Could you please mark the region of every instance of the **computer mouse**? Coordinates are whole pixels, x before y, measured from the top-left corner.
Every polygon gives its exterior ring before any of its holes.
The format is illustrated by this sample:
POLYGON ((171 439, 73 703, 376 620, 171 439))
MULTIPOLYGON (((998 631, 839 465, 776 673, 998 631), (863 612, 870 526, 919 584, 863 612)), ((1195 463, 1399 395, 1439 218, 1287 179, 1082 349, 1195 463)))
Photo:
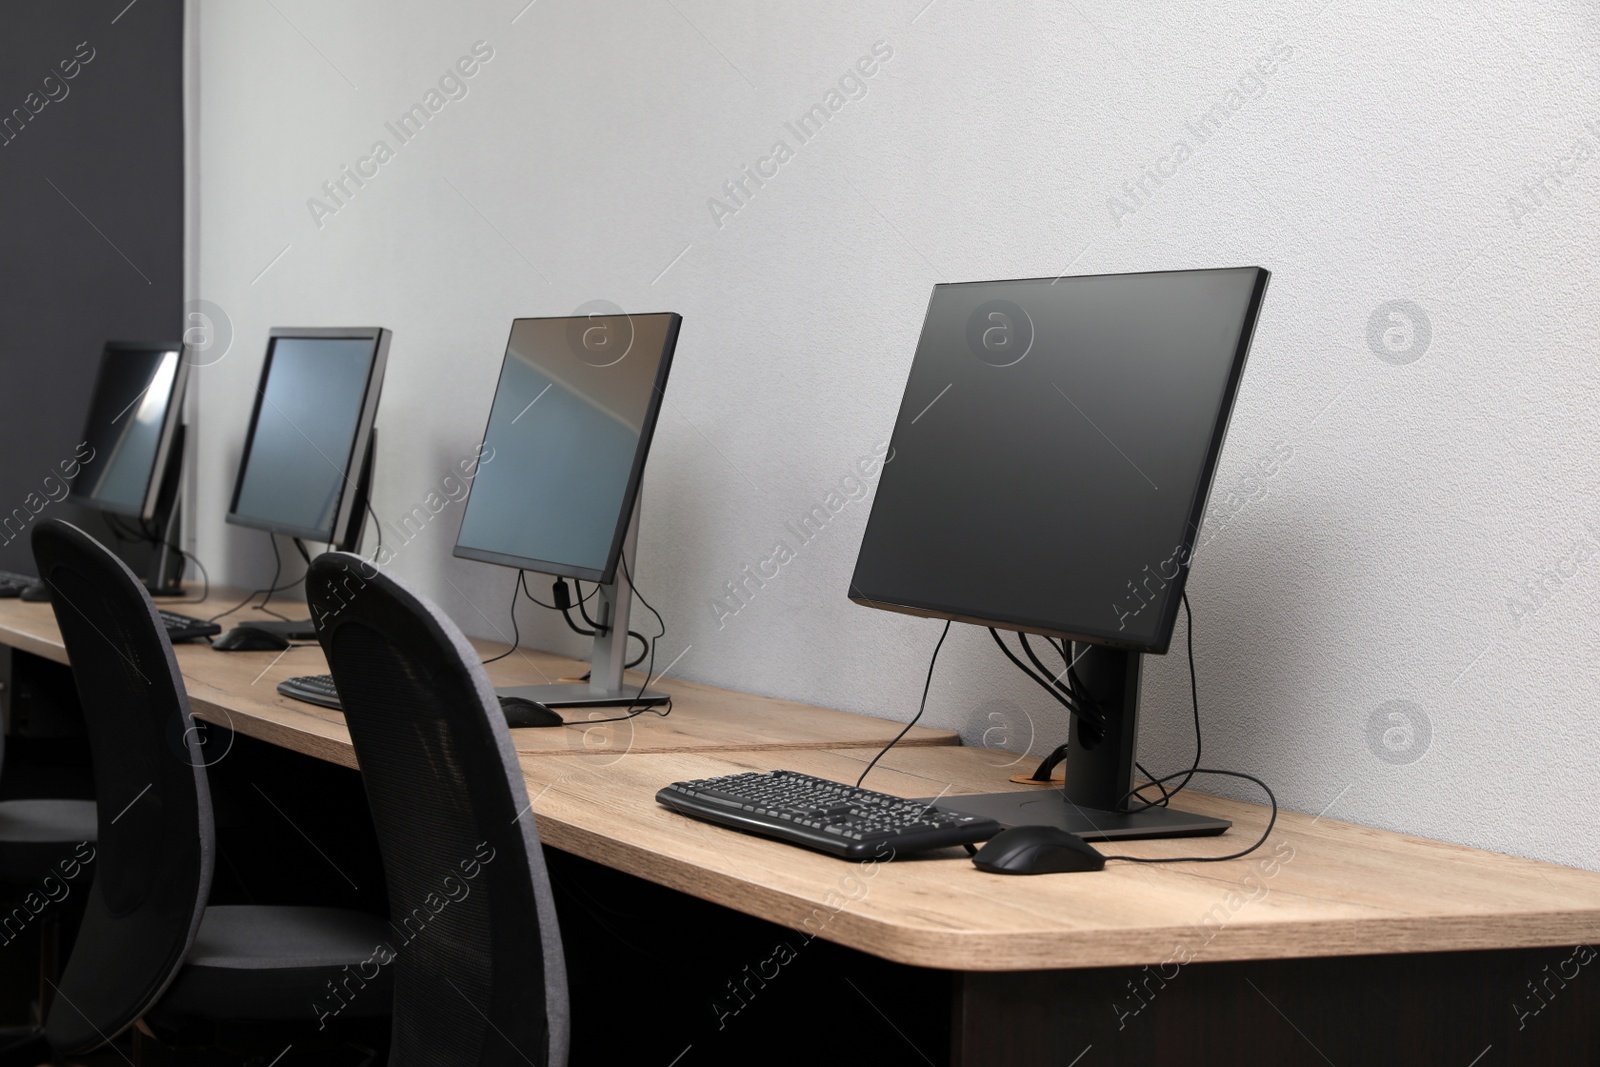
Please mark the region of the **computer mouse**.
POLYGON ((527 698, 514 696, 503 696, 498 699, 508 726, 512 728, 535 727, 557 727, 566 725, 564 719, 555 711, 543 704, 527 698))
POLYGON ((1106 858, 1090 844, 1071 832, 1053 826, 1029 825, 1009 828, 989 840, 973 857, 973 862, 979 869, 993 873, 1029 875, 1103 870, 1106 858))
POLYGON ((29 602, 48 602, 51 598, 49 587, 41 581, 26 586, 21 589, 19 595, 21 600, 29 602))
POLYGON ((242 624, 234 627, 213 641, 211 647, 218 651, 280 651, 291 647, 291 642, 281 635, 269 630, 247 624, 242 624))

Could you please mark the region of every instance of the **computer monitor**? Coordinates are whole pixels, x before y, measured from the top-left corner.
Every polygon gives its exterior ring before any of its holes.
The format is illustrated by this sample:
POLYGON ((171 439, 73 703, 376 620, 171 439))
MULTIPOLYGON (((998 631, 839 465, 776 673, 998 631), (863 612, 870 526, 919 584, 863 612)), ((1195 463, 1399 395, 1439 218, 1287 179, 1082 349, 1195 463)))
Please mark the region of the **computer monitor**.
POLYGON ((682 319, 674 313, 517 319, 513 324, 482 444, 482 459, 470 489, 453 554, 459 557, 598 583, 597 626, 589 682, 501 689, 501 694, 527 697, 551 707, 660 703, 666 696, 622 686, 631 599, 631 563, 636 543, 640 486, 682 319))
MULTIPOLYGON (((284 536, 327 543, 345 551, 358 551, 370 484, 375 420, 391 334, 386 328, 278 328, 271 330, 226 521, 284 536)), ((297 640, 315 638, 310 620, 277 624, 251 623, 297 640)))
POLYGON ((1166 653, 1269 273, 1259 267, 937 285, 933 292, 848 594, 853 601, 878 608, 1061 639, 1075 662, 1074 700, 1094 713, 1070 715, 1064 789, 947 799, 941 803, 1013 824, 1054 824, 1094 839, 1220 833, 1228 823, 1158 807, 1131 814, 1141 655, 1166 653))
POLYGON ((105 344, 82 440, 88 451, 80 474, 71 487, 70 497, 93 509, 138 521, 140 535, 154 546, 145 582, 153 595, 181 595, 182 554, 177 550, 180 520, 178 503, 184 448, 182 405, 190 364, 182 358, 181 343, 110 342, 105 344))

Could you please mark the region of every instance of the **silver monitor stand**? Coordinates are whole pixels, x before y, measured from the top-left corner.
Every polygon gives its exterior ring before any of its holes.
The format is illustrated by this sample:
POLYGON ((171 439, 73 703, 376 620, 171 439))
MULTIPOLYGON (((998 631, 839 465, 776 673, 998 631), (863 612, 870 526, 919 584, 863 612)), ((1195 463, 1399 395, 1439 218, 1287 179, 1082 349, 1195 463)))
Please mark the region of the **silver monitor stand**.
POLYGON ((624 683, 623 674, 627 656, 629 622, 633 592, 627 577, 634 565, 638 528, 639 505, 636 501, 613 582, 599 586, 595 616, 598 626, 594 638, 589 681, 496 688, 499 697, 519 697, 536 701, 548 707, 623 706, 642 706, 666 703, 667 694, 624 683))

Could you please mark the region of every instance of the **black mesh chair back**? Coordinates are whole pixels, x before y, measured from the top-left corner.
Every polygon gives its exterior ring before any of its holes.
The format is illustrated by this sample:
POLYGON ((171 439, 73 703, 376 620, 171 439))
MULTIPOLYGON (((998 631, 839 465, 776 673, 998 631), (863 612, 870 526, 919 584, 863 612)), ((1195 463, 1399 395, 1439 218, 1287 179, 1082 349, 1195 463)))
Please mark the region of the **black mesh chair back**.
POLYGON ((560 1067, 566 1063, 569 1032, 566 974, 554 905, 526 789, 502 713, 477 655, 453 622, 423 597, 358 556, 330 552, 313 561, 307 580, 308 600, 350 730, 377 833, 388 886, 394 979, 393 1067, 489 1065, 560 1067))
POLYGON ((137 1020, 173 980, 193 941, 211 883, 214 843, 210 796, 186 693, 166 632, 144 587, 118 558, 82 530, 59 520, 44 520, 34 527, 32 544, 42 581, 47 585, 85 715, 96 786, 98 833, 96 868, 77 942, 45 1021, 45 1038, 58 1055, 76 1055, 108 1041, 137 1020))

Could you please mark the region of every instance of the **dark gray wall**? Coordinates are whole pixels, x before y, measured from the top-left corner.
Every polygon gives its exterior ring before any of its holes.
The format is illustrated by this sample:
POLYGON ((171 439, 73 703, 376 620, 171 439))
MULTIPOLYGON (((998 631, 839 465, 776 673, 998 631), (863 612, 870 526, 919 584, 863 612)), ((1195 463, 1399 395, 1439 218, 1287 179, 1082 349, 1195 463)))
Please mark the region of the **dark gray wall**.
MULTIPOLYGON (((175 340, 182 332, 183 236, 183 6, 181 0, 145 0, 63 4, 34 0, 6 5, 0 16, 0 201, 5 215, 0 243, 0 523, 18 507, 27 515, 47 498, 47 482, 79 444, 101 346, 109 339, 175 340)), ((35 573, 26 535, 15 536, 18 520, 1 527, 0 569, 35 573)), ((37 517, 66 517, 103 536, 105 528, 98 516, 67 503, 45 503, 37 517)))

